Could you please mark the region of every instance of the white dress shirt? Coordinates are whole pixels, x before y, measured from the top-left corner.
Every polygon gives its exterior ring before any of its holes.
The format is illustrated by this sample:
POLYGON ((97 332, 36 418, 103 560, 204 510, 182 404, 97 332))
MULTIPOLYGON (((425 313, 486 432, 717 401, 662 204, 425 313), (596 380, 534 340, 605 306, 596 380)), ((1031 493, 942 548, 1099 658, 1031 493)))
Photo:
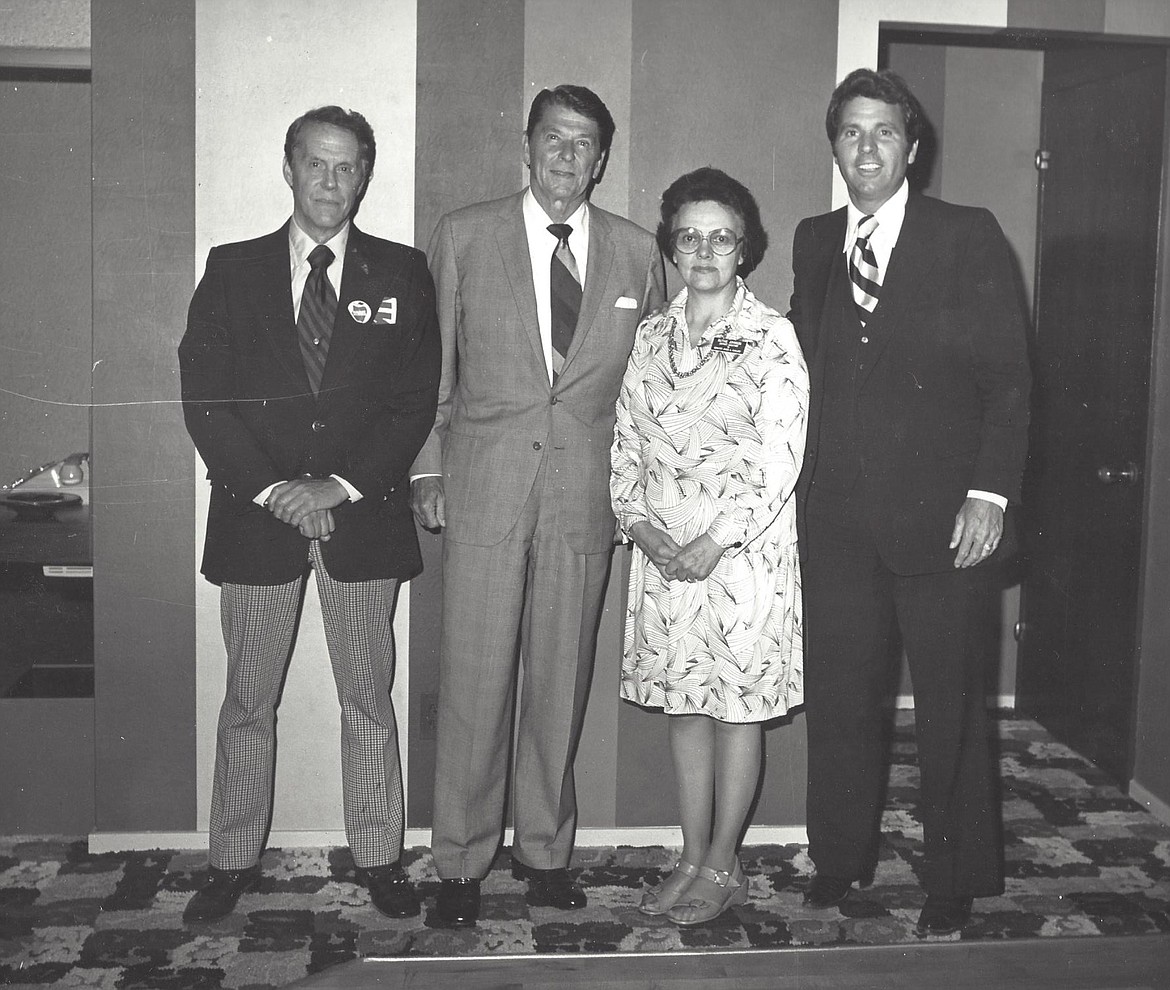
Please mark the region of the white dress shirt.
MULTIPOLYGON (((522 209, 529 250, 541 343, 550 384, 553 380, 551 328, 551 260, 559 241, 547 228, 553 222, 540 205, 529 187, 522 198, 522 209)), ((589 225, 588 202, 584 201, 566 221, 573 228, 569 238, 569 247, 574 256, 583 287, 585 282, 588 263, 589 225)))
MULTIPOLYGON (((877 221, 877 226, 868 242, 875 256, 880 274, 879 281, 884 283, 884 277, 903 225, 909 193, 908 181, 904 179, 900 187, 873 215, 877 221)), ((847 204, 847 223, 843 251, 847 259, 855 244, 858 227, 864 215, 850 200, 847 204)), ((996 493, 970 489, 966 496, 991 502, 1006 510, 1007 499, 996 493)))
MULTIPOLYGON (((293 217, 289 225, 289 245, 292 299, 294 320, 298 319, 304 288, 311 269, 308 259, 309 254, 319 245, 301 229, 293 217)), ((334 259, 325 271, 338 299, 340 295, 350 225, 348 220, 334 236, 323 244, 334 253, 334 259)), ((362 499, 362 493, 340 476, 330 475, 333 479, 338 481, 346 491, 351 502, 362 499)), ((259 493, 253 501, 261 505, 265 505, 273 490, 285 481, 272 484, 259 493)))

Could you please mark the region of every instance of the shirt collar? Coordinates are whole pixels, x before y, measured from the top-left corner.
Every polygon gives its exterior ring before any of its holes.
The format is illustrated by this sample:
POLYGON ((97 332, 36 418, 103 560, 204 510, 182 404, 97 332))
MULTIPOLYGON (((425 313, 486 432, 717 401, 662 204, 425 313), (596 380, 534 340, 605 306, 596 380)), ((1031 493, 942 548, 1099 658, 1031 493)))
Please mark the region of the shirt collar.
MULTIPOLYGON (((522 205, 525 221, 528 228, 534 230, 539 229, 544 231, 549 239, 555 242, 556 238, 547 230, 547 226, 553 222, 536 199, 530 186, 525 191, 522 201, 522 205)), ((573 214, 564 221, 572 226, 574 240, 578 233, 588 235, 588 200, 584 200, 573 214)))
MULTIPOLYGON (((293 217, 289 225, 290 260, 292 270, 296 270, 300 265, 307 263, 308 256, 317 245, 316 241, 301 229, 293 217)), ((324 243, 333 252, 335 259, 344 259, 351 225, 348 220, 334 236, 324 243)))
MULTIPOLYGON (((873 214, 878 224, 873 237, 892 248, 896 242, 902 226, 909 195, 908 181, 904 178, 898 190, 873 214)), ((856 239, 857 228, 864 214, 849 200, 847 204, 847 224, 843 250, 847 253, 851 250, 856 239)))

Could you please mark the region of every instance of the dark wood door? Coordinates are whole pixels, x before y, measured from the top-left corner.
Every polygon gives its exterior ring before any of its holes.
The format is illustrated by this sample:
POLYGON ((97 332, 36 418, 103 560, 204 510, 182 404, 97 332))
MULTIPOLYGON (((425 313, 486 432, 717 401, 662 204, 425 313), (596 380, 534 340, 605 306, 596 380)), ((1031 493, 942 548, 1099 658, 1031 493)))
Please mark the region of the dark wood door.
POLYGON ((1041 174, 1033 367, 1035 378, 1032 436, 1023 512, 1026 560, 1016 704, 1124 785, 1131 773, 1144 478, 1162 161, 1166 53, 1161 49, 1099 45, 1045 53, 1041 140, 1048 164, 1041 174))

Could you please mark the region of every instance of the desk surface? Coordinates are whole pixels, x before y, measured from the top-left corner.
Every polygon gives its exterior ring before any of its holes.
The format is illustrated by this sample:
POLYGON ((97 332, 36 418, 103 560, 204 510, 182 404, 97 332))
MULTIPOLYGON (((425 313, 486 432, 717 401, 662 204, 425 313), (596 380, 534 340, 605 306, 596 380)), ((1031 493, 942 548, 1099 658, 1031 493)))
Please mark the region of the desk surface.
POLYGON ((44 520, 19 519, 13 510, 0 507, 0 563, 27 563, 51 565, 92 565, 91 513, 89 504, 59 509, 51 518, 44 520))

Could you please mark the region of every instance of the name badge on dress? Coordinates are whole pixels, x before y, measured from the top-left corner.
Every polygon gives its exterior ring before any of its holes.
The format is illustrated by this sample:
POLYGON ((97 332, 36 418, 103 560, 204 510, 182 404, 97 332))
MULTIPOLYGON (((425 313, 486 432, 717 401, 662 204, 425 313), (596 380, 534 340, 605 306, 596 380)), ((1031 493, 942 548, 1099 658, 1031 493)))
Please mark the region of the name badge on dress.
POLYGON ((744 354, 747 345, 747 341, 743 339, 733 339, 725 337, 717 337, 712 341, 711 346, 712 350, 728 353, 737 354, 744 354))

